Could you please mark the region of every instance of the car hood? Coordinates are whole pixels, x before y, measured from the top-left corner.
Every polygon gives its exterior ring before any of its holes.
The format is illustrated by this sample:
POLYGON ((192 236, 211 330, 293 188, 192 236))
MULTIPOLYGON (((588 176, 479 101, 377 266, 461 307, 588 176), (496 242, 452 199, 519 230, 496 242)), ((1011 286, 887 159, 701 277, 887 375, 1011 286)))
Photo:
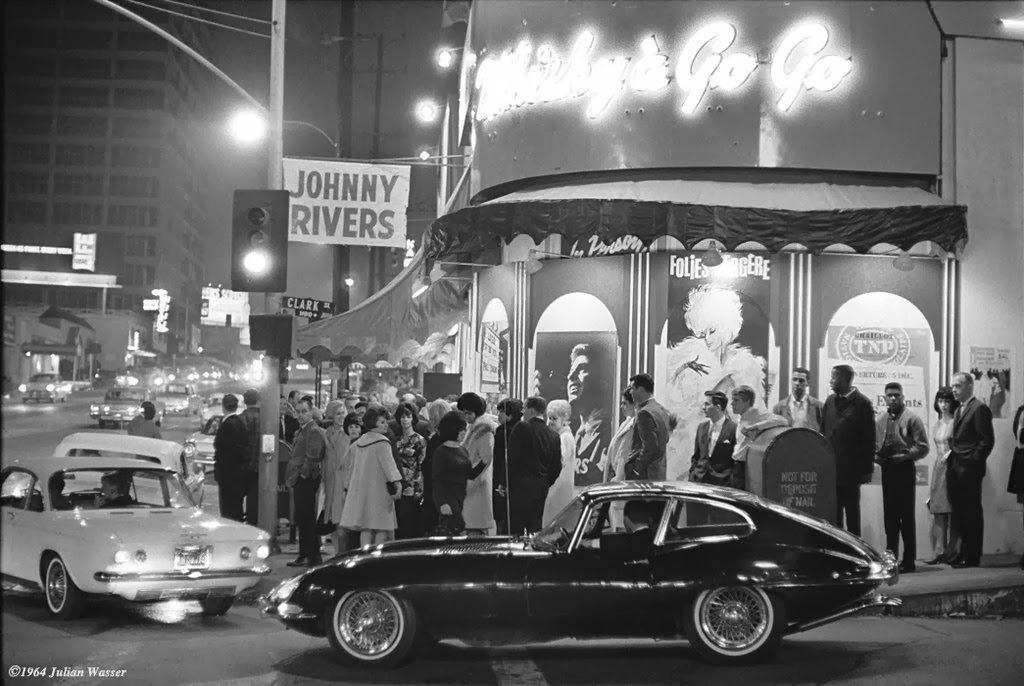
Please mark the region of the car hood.
POLYGON ((199 446, 203 446, 212 448, 213 444, 214 436, 201 433, 202 432, 194 432, 187 438, 185 442, 189 442, 199 446))
POLYGON ((528 539, 501 537, 456 537, 446 538, 437 537, 395 541, 373 546, 368 546, 333 559, 327 565, 352 566, 357 563, 374 560, 401 558, 411 556, 433 557, 444 556, 489 556, 536 552, 528 546, 528 539))
POLYGON ((266 534, 257 528, 208 514, 197 508, 171 510, 126 510, 112 509, 108 511, 89 510, 80 512, 78 518, 84 531, 90 531, 104 538, 115 537, 123 543, 145 542, 158 539, 192 543, 212 543, 266 538, 266 534))

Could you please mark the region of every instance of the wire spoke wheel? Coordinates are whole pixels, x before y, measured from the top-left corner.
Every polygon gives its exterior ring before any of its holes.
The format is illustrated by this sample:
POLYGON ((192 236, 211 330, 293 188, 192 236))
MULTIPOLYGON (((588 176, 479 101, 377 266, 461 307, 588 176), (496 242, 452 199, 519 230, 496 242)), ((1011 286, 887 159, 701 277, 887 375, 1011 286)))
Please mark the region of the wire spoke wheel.
POLYGON ((67 588, 67 573, 63 565, 55 560, 49 566, 47 571, 46 586, 46 597, 52 611, 58 613, 62 610, 66 602, 67 588))
POLYGON ((700 620, 702 629, 709 639, 722 649, 729 651, 741 651, 745 650, 762 638, 769 629, 769 604, 763 595, 748 587, 729 587, 716 590, 709 595, 702 607, 700 620))
POLYGON ((336 619, 338 635, 347 648, 360 657, 372 658, 389 652, 396 644, 401 636, 403 621, 401 611, 391 598, 375 591, 359 591, 351 594, 339 606, 336 612, 336 619))

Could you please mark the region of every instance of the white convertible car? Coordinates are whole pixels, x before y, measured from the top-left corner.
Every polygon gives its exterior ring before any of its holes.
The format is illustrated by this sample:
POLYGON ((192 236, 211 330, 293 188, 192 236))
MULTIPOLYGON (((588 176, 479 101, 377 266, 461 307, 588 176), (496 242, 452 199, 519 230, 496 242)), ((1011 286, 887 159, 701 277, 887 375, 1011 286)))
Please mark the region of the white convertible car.
POLYGON ((115 433, 79 432, 68 436, 59 443, 54 452, 55 457, 93 457, 97 456, 139 459, 158 464, 178 472, 196 504, 202 506, 204 498, 205 471, 202 465, 197 464, 186 448, 173 441, 115 433))
POLYGON ((131 601, 154 601, 168 599, 196 599, 206 615, 221 615, 228 611, 238 593, 255 585, 261 576, 268 574, 269 536, 258 528, 207 514, 196 506, 176 471, 141 460, 83 455, 72 461, 65 457, 31 458, 12 462, 0 471, 0 506, 2 521, 0 566, 5 582, 43 589, 48 610, 55 619, 71 619, 81 614, 88 595, 116 595, 131 601))

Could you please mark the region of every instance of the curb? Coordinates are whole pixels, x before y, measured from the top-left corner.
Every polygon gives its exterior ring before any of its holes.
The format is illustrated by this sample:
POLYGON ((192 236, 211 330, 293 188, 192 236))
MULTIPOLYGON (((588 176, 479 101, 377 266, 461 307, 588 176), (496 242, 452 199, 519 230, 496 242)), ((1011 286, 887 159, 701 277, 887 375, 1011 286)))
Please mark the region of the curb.
POLYGON ((966 590, 956 590, 900 596, 903 603, 895 614, 905 617, 935 617, 952 616, 968 618, 980 618, 996 616, 1009 617, 1024 617, 1024 585, 1016 585, 993 588, 966 590))

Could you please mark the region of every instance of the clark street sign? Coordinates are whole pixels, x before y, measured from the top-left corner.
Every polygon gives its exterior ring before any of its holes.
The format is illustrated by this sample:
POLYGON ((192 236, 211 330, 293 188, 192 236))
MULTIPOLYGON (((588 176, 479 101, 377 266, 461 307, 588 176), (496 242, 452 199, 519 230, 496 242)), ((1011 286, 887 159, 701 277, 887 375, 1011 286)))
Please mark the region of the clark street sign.
POLYGON ((331 301, 325 301, 309 298, 303 298, 292 296, 284 296, 282 303, 282 310, 308 319, 312 321, 318 320, 326 316, 332 316, 334 313, 334 303, 331 301))

